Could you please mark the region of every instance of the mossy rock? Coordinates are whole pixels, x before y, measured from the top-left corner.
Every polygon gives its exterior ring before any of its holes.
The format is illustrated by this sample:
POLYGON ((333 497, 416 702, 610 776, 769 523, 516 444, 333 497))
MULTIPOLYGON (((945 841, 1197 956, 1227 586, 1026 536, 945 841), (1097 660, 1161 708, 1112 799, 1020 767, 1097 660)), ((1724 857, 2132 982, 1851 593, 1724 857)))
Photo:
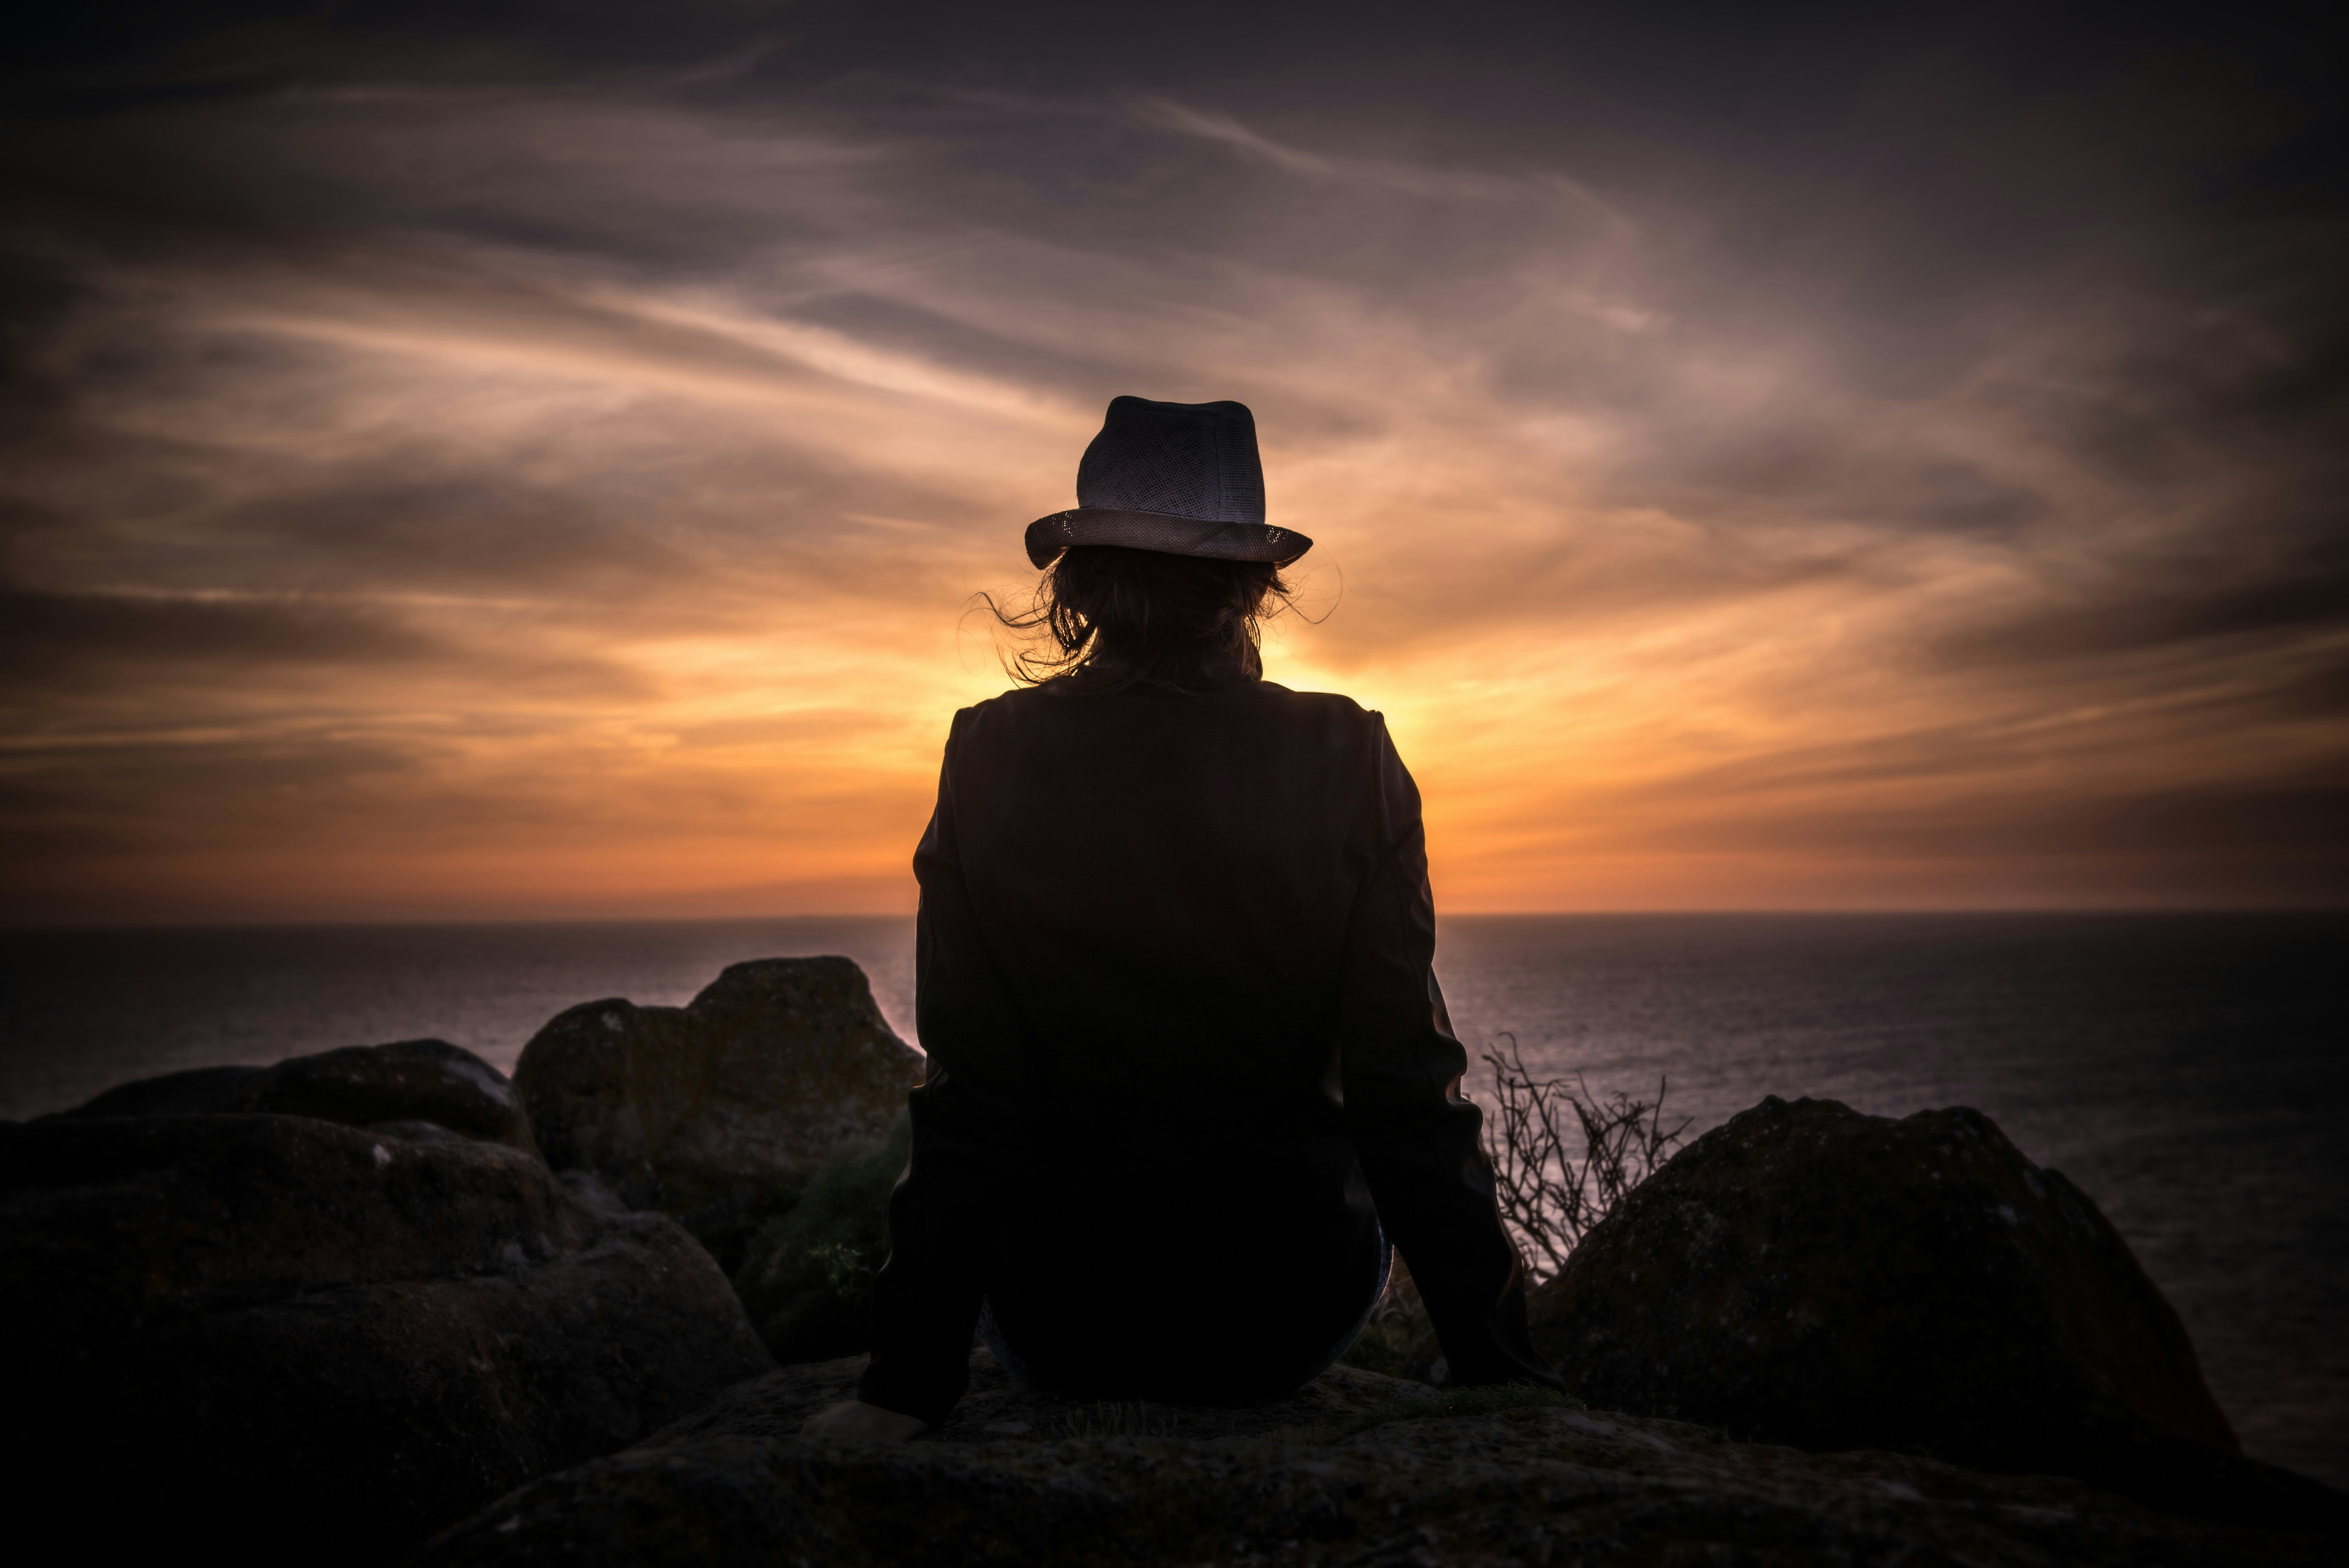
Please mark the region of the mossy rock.
POLYGON ((888 1253, 887 1202, 910 1153, 910 1119, 902 1111, 883 1138, 844 1140, 832 1150, 789 1212, 764 1224, 750 1240, 733 1283, 755 1327, 777 1362, 787 1365, 853 1355, 869 1348, 873 1283, 888 1253))
POLYGON ((1422 1382, 1434 1381, 1434 1364, 1443 1355, 1427 1312, 1403 1258, 1398 1252, 1393 1257, 1387 1289, 1359 1336, 1340 1358, 1342 1364, 1371 1372, 1422 1382))

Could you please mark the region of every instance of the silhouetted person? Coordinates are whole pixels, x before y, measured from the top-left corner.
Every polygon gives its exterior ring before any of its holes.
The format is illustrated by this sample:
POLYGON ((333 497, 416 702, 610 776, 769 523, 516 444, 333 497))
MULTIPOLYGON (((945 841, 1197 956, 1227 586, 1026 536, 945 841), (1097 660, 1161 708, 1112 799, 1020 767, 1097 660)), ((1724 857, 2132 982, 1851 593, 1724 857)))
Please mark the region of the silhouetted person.
POLYGON ((876 1283, 874 1353, 858 1397, 810 1420, 811 1434, 904 1439, 942 1419, 964 1390, 973 1330, 1018 1374, 1078 1395, 1237 1405, 1286 1394, 1328 1367, 1359 1333, 1385 1284, 1390 1241, 1408 1260, 1456 1382, 1558 1381, 1528 1343, 1521 1262, 1497 1215, 1477 1109, 1458 1094, 1465 1062, 1432 970, 1434 930, 1418 795, 1378 716, 1339 696, 1296 693, 1261 679, 1257 623, 1310 540, 1268 525, 1252 414, 1234 401, 1185 406, 1119 397, 1079 466, 1078 507, 1031 524, 1026 547, 1045 578, 1035 614, 1011 623, 1049 632, 1059 655, 1025 663, 1032 685, 957 713, 947 740, 936 811, 918 848, 917 1022, 928 1078, 911 1096, 913 1153, 890 1204, 891 1254, 876 1283))

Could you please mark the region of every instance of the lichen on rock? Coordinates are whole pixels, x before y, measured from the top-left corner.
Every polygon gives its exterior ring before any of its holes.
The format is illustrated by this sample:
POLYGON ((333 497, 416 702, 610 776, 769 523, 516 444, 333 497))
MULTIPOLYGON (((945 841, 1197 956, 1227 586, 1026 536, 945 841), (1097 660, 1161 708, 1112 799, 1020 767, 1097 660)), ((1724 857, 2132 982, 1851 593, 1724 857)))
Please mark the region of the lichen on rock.
POLYGON ((1620 1202, 1530 1300, 1537 1346, 1559 1363, 1570 1387, 1595 1407, 1695 1421, 1745 1438, 1816 1449, 1878 1449, 1923 1452, 1984 1469, 2069 1474, 2158 1502, 2252 1516, 2289 1510, 2300 1479, 2247 1460, 2205 1385, 2180 1320, 2091 1200, 2058 1173, 2032 1164, 1986 1116, 1961 1108, 1894 1119, 1865 1116, 1834 1101, 1771 1098, 1697 1140, 1620 1202))
POLYGON ((267 1068, 235 1066, 198 1068, 122 1084, 63 1115, 87 1118, 244 1112, 299 1116, 362 1128, 380 1128, 397 1136, 434 1136, 418 1130, 429 1125, 461 1137, 536 1152, 529 1120, 512 1083, 475 1054, 444 1041, 429 1038, 339 1049, 288 1058, 267 1068))
POLYGON ((907 1161, 911 1138, 909 1115, 901 1111, 885 1138, 848 1140, 833 1148, 789 1212, 766 1222, 750 1239, 733 1281, 755 1327, 776 1361, 786 1364, 834 1358, 870 1348, 870 1315, 874 1277, 888 1256, 888 1199, 907 1161))
POLYGON ((730 965, 685 1007, 639 1006, 620 998, 585 1003, 557 1015, 526 1045, 514 1079, 551 1165, 588 1170, 626 1205, 669 1213, 694 1233, 730 1272, 740 1270, 750 1237, 767 1221, 790 1209, 833 1149, 845 1140, 883 1136, 922 1072, 923 1057, 891 1031, 859 966, 844 957, 771 958, 730 965))
POLYGON ((83 1554, 155 1553, 201 1543, 253 1561, 378 1562, 519 1482, 626 1444, 770 1365, 721 1273, 686 1232, 660 1215, 601 1215, 574 1199, 534 1154, 419 1122, 417 1138, 289 1114, 69 1115, 0 1128, 0 1322, 5 1325, 9 1474, 55 1520, 70 1520, 83 1554))

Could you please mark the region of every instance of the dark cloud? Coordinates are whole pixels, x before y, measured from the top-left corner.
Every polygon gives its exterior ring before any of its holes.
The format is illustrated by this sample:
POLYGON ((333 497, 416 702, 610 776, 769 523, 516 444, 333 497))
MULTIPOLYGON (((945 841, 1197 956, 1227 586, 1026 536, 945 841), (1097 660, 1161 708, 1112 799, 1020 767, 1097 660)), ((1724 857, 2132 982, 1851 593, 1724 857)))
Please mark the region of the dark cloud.
POLYGON ((1732 825, 1696 829, 1680 841, 1686 848, 1739 849, 1762 836, 1781 851, 1858 861, 1883 860, 2030 867, 2033 861, 2075 870, 2085 866, 2107 892, 2119 891, 2166 860, 2221 883, 2211 888, 2231 900, 2266 896, 2287 903, 2328 896, 2349 871, 2349 771, 2330 777, 2286 779, 2249 787, 2222 783, 2158 787, 2059 800, 2007 798, 1897 810, 1819 815, 1759 810, 1732 825))
POLYGON ((249 603, 63 593, 0 589, 0 659, 14 683, 47 683, 67 672, 88 675, 96 667, 200 661, 216 665, 406 661, 447 656, 447 649, 362 607, 295 603, 249 603))
POLYGON ((1934 661, 1950 668, 1997 665, 2045 667, 2065 661, 2251 639, 2276 642, 2333 631, 2349 620, 2349 511, 2333 530, 2276 531, 2272 517, 2227 518, 2190 552, 2113 562, 2075 590, 2056 589, 1980 620, 1930 645, 1934 661))
POLYGON ((314 730, 262 740, 93 737, 36 750, 15 749, 0 765, 0 844, 8 872, 0 880, 0 921, 19 926, 88 910, 107 909, 115 915, 140 907, 139 887, 159 893, 174 878, 156 867, 196 849, 218 856, 316 853, 355 827, 382 825, 367 803, 429 786, 429 773, 409 750, 314 730))
POLYGON ((421 453, 414 462, 384 461, 370 474, 363 465, 328 480, 305 473, 285 488, 223 508, 205 521, 208 538, 264 552, 284 552, 300 572, 384 585, 430 587, 493 594, 502 588, 589 587, 603 578, 611 594, 640 593, 652 583, 698 573, 663 539, 571 487, 537 489, 519 476, 456 471, 421 453))
POLYGON ((2044 822, 2034 848, 2131 851, 2143 853, 2253 851, 2306 866, 2312 886, 2320 874, 2349 869, 2349 777, 2302 783, 2283 780, 2271 786, 2162 789, 2081 803, 2044 822))
POLYGON ((2291 672, 2263 696, 2266 705, 2282 713, 2295 716, 2323 717, 2337 719, 2349 710, 2349 653, 2335 651, 2313 667, 2291 672))
MULTIPOLYGON (((34 715, 62 720, 94 691, 146 693, 171 705, 159 716, 166 726, 197 719, 202 711, 184 706, 186 691, 218 694, 242 681, 267 680, 270 672, 335 676, 357 669, 408 681, 465 679, 478 657, 464 643, 420 629, 377 603, 327 596, 211 597, 143 593, 61 593, 0 586, 0 698, 20 721, 34 715)), ((593 657, 548 656, 509 648, 499 651, 495 677, 511 691, 590 693, 606 696, 642 696, 647 688, 638 675, 593 657)))
POLYGON ((1682 515, 1727 522, 1773 517, 1829 520, 1920 531, 1977 532, 2017 530, 2048 514, 2052 502, 2043 492, 1961 457, 1934 454, 1930 440, 1891 454, 1854 450, 1848 428, 1797 413, 1781 421, 1746 420, 1729 431, 1671 430, 1669 425, 1604 476, 1604 494, 1622 504, 1662 507, 1682 515))

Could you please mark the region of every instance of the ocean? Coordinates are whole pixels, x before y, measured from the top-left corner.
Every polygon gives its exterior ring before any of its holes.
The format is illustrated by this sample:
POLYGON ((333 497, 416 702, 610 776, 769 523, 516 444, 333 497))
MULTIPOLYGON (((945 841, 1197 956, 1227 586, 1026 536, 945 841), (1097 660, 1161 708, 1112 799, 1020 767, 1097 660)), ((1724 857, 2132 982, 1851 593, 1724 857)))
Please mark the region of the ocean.
MULTIPOLYGON (((1534 1068, 1647 1098, 1667 1082, 1666 1117, 1688 1116, 1692 1138, 1767 1095, 1829 1097, 1878 1116, 1965 1104, 1989 1114, 2034 1161, 2061 1169, 2100 1203, 2185 1319, 2213 1390, 2253 1455, 2349 1488, 2349 914, 1948 914, 1453 917, 1441 926, 1438 972, 1472 1064, 1471 1092, 1490 1082, 1477 1055, 1506 1033, 1534 1068)), ((842 918, 568 924, 17 933, 0 935, 0 1118, 21 1119, 67 1107, 125 1079, 212 1063, 258 1063, 338 1046, 433 1036, 464 1046, 508 1070, 534 1029, 566 1006, 615 995, 650 1005, 684 1003, 727 963, 760 956, 839 952, 862 963, 892 1024, 913 1039, 911 921, 842 918)))

